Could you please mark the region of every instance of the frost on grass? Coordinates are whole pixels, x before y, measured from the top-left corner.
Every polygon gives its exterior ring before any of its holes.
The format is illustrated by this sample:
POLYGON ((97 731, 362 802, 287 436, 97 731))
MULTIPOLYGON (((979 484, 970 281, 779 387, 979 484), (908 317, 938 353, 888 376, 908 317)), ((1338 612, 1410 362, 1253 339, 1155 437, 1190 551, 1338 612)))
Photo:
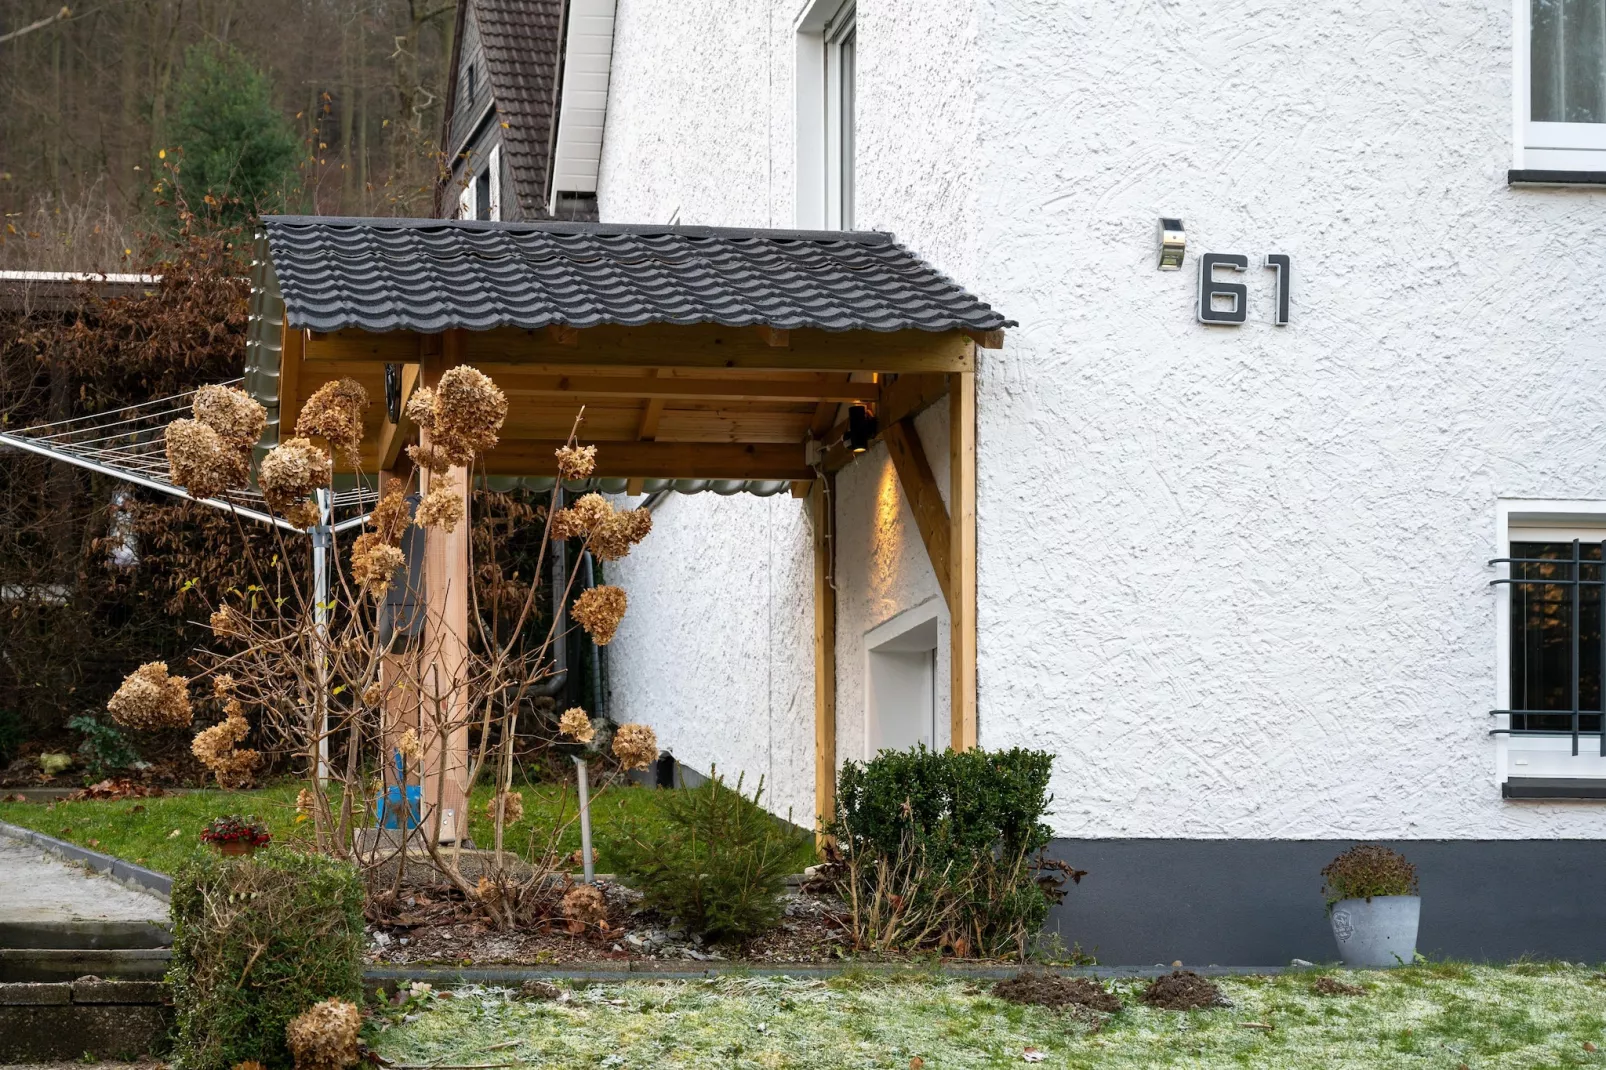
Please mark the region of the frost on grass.
POLYGON ((409 1022, 391 1026, 375 1038, 380 1055, 404 1064, 463 1065, 483 1062, 486 1047, 518 1040, 508 1059, 550 1067, 769 1067, 786 1068, 907 1067, 918 1056, 926 1068, 1023 1066, 1027 1046, 1045 1054, 1040 1066, 1135 1070, 1140 1067, 1256 1068, 1327 1070, 1334 1067, 1473 1066, 1480 1068, 1591 1065, 1584 1042, 1606 1047, 1606 982, 1595 981, 1588 969, 1533 965, 1506 968, 1430 965, 1375 974, 1335 973, 1344 983, 1366 982, 1366 999, 1337 1000, 1313 994, 1309 975, 1218 980, 1232 1007, 1181 1013, 1142 1006, 1143 979, 1113 983, 1127 1009, 1093 1024, 1067 1011, 1006 1003, 980 985, 944 980, 725 978, 712 981, 652 981, 564 990, 557 999, 531 1003, 506 990, 465 989, 409 1022))

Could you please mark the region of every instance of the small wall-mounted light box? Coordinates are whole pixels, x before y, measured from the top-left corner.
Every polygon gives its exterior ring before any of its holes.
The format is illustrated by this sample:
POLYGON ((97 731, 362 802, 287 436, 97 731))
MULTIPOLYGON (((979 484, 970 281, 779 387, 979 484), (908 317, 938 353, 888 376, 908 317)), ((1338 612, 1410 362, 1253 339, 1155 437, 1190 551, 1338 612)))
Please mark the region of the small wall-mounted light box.
POLYGON ((1159 221, 1159 238, 1160 252, 1158 268, 1163 271, 1181 270, 1184 258, 1186 241, 1182 219, 1162 217, 1159 221))

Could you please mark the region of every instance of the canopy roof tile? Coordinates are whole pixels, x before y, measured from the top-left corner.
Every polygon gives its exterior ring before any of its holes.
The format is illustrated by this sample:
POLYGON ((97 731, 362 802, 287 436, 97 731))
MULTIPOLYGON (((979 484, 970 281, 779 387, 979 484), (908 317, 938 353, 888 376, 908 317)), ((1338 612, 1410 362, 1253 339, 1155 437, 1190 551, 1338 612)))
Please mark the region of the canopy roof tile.
POLYGON ((262 221, 290 326, 324 333, 347 329, 429 333, 465 329, 717 324, 728 327, 815 328, 830 331, 993 331, 1016 325, 897 242, 891 234, 612 224, 270 216, 262 221))

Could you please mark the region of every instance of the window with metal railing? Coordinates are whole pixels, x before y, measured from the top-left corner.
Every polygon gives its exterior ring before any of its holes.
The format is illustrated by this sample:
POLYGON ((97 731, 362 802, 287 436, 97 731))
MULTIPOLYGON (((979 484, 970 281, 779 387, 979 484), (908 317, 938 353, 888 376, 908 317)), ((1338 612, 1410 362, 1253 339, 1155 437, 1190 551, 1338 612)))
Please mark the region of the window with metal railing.
POLYGON ((1606 631, 1603 627, 1603 553, 1606 543, 1575 539, 1571 541, 1511 541, 1509 558, 1498 558, 1490 563, 1509 565, 1509 576, 1492 581, 1493 585, 1510 585, 1509 709, 1490 711, 1493 715, 1509 717, 1509 727, 1493 729, 1494 733, 1515 736, 1571 736, 1573 756, 1579 755, 1582 736, 1600 736, 1600 754, 1606 757, 1606 735, 1601 732, 1606 699, 1602 686, 1602 668, 1606 661, 1606 631))

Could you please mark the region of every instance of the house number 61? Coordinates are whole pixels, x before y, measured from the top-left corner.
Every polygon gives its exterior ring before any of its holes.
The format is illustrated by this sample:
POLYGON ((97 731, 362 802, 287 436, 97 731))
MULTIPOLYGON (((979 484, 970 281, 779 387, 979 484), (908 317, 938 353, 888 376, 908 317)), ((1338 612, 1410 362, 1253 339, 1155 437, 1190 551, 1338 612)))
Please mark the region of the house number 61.
MULTIPOLYGON (((1198 319, 1201 323, 1217 325, 1241 325, 1247 320, 1247 287, 1241 283, 1218 281, 1214 272, 1219 269, 1243 272, 1249 268, 1249 258, 1241 254, 1211 254, 1203 254, 1199 259, 1198 319), (1214 301, 1218 298, 1231 300, 1231 308, 1214 308, 1214 301)), ((1263 267, 1276 272, 1275 287, 1276 300, 1273 323, 1281 327, 1289 322, 1291 271, 1291 258, 1285 254, 1266 254, 1263 267)))

